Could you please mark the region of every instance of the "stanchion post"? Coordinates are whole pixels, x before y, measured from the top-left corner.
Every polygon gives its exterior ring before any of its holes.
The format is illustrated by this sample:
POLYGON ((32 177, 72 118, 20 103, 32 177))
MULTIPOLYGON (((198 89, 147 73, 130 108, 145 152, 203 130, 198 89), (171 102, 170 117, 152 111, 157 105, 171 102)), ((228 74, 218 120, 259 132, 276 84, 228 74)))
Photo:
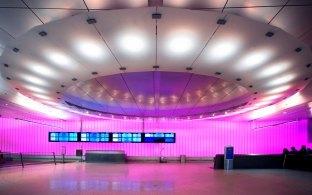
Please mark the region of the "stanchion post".
POLYGON ((53 152, 54 165, 55 164, 56 166, 56 163, 55 152, 53 152))
POLYGON ((24 168, 24 165, 22 153, 20 153, 20 157, 22 165, 22 168, 24 168))

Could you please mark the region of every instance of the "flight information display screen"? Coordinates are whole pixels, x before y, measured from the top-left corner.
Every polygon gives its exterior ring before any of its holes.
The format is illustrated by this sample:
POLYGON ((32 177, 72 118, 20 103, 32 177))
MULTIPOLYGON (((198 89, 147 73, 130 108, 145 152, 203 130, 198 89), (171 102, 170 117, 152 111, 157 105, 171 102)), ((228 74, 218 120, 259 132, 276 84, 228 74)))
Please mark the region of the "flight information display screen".
POLYGON ((175 133, 143 133, 123 132, 49 132, 49 141, 52 142, 100 142, 121 143, 175 143, 175 133))
POLYGON ((76 132, 49 132, 49 141, 52 142, 77 142, 78 140, 78 133, 76 132))

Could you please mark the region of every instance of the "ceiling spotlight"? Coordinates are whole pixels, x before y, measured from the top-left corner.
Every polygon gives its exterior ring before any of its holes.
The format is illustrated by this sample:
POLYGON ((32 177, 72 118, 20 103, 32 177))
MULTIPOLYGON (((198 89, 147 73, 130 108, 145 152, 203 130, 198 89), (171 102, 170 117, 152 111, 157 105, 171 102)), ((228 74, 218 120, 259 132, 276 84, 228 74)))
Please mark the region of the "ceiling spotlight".
POLYGON ((163 16, 159 13, 153 13, 152 15, 152 19, 161 19, 161 16, 163 16))
POLYGON ((47 35, 48 34, 44 31, 42 31, 38 33, 39 35, 43 37, 47 35))
POLYGON ((253 88, 253 85, 249 85, 249 88, 253 88))
POLYGON ((191 67, 187 67, 186 70, 190 71, 190 70, 194 69, 191 67))
POLYGON ((19 53, 19 49, 17 48, 13 48, 12 50, 17 53, 18 51, 19 53))
POLYGON ((8 64, 4 64, 4 67, 9 67, 9 65, 8 64))
POLYGON ((11 78, 10 77, 6 77, 7 80, 11 80, 11 78))
POLYGON ((66 87, 64 86, 66 85, 61 85, 62 88, 66 87))
POLYGON ((123 71, 127 70, 126 69, 126 67, 120 67, 119 69, 123 71))
POLYGON ((215 72, 216 75, 221 75, 223 73, 219 72, 215 72))
POLYGON ((155 69, 157 69, 161 66, 157 65, 154 65, 153 68, 155 69))
POLYGON ((268 37, 270 37, 274 36, 274 33, 269 31, 269 33, 268 31, 265 35, 268 37))
POLYGON ((299 52, 298 53, 302 51, 302 48, 299 47, 295 49, 295 52, 299 52))
POLYGON ((226 20, 224 19, 218 19, 217 22, 217 24, 222 25, 226 24, 226 20))
POLYGON ((77 81, 77 78, 72 78, 72 81, 77 81))
POLYGON ((88 19, 87 18, 87 23, 90 24, 95 24, 96 23, 96 19, 92 18, 88 19))
POLYGON ((58 91, 55 93, 60 94, 60 92, 58 91))
POLYGON ((241 81, 243 79, 239 78, 236 78, 236 81, 241 81))
POLYGON ((99 72, 93 72, 90 74, 95 75, 99 74, 97 73, 99 72))

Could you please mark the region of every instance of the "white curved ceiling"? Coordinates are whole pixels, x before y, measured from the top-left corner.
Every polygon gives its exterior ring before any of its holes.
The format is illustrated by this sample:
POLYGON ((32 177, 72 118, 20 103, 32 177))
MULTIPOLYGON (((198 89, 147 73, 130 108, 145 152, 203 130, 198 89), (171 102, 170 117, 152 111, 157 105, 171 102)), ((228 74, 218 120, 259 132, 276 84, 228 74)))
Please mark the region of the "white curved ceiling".
MULTIPOLYGON (((278 28, 262 23, 265 21, 270 24, 280 20, 278 16, 286 10, 300 7, 311 8, 310 6, 300 6, 292 1, 279 1, 271 4, 267 0, 258 5, 248 1, 244 5, 234 1, 211 1, 204 5, 202 1, 164 1, 162 5, 198 9, 206 9, 211 11, 200 11, 158 7, 157 12, 163 15, 157 22, 157 41, 155 36, 156 20, 151 18, 152 13, 156 12, 156 7, 145 8, 102 11, 95 12, 91 9, 143 7, 149 6, 147 1, 129 1, 127 6, 121 1, 110 1, 106 4, 98 4, 94 1, 66 1, 51 3, 43 3, 39 1, 13 1, 4 5, 0 14, 4 15, 16 7, 22 8, 18 12, 28 18, 31 24, 24 28, 28 22, 18 25, 12 18, 15 25, 9 28, 1 28, 5 25, 9 26, 10 22, 0 21, 2 45, 7 46, 0 59, 2 64, 8 64, 9 67, 1 66, 1 71, 4 78, 9 78, 9 83, 21 93, 37 101, 57 108, 64 102, 63 97, 66 88, 78 82, 101 76, 131 72, 153 71, 152 66, 156 64, 160 66, 159 71, 187 72, 202 75, 214 76, 241 85, 255 95, 249 101, 250 106, 239 109, 257 109, 277 102, 292 95, 298 90, 302 90, 311 76, 311 71, 305 66, 311 63, 311 52, 309 46, 278 28), (40 26, 28 17, 29 11, 42 23, 56 19, 51 16, 50 20, 46 18, 53 9, 49 8, 56 8, 69 14, 81 12, 86 12, 74 16, 40 26), (277 10, 269 12, 275 16, 264 18, 256 18, 259 22, 229 14, 228 12, 244 15, 248 9, 249 17, 254 19, 256 12, 251 10, 260 10, 265 8, 277 10), (96 18, 96 23, 91 25, 86 22, 87 18, 96 18), (217 20, 225 18, 227 24, 223 25, 217 24, 217 20), (42 31, 47 32, 47 36, 42 37, 37 34, 42 31), (275 36, 269 37, 264 35, 268 32, 273 32, 275 36), (23 35, 32 25, 37 27, 23 35), (295 52, 295 48, 301 48, 302 52, 295 52), (126 71, 120 71, 120 67, 127 67, 126 71), (13 52, 12 48, 18 48, 19 52, 13 52), (192 71, 187 71, 186 67, 192 67, 192 71), (218 71, 222 75, 215 75, 218 71), (97 76, 91 73, 98 72, 97 76), (77 78, 76 82, 71 80, 77 78)), ((300 29, 301 33, 300 38, 307 37, 309 30, 300 29)), ((283 23, 275 25, 281 27, 283 23)), ((299 2, 304 5, 306 1, 299 2)), ((131 97, 136 101, 136 97, 131 97)))

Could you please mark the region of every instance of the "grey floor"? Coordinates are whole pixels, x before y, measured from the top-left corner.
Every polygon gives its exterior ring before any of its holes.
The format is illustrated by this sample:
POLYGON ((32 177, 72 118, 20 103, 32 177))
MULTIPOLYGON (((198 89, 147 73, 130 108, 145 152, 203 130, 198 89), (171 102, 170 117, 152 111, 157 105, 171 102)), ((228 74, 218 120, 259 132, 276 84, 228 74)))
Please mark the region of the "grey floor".
POLYGON ((90 164, 78 163, 57 164, 29 165, 24 168, 18 167, 0 168, 0 195, 21 194, 31 195, 66 194, 186 194, 191 195, 206 194, 215 194, 219 195, 228 194, 250 194, 254 195, 259 194, 308 195, 312 195, 312 172, 308 172, 289 170, 234 170, 228 171, 212 169, 213 163, 188 163, 184 164, 172 163, 158 164, 160 163, 141 163, 119 164, 90 164))

